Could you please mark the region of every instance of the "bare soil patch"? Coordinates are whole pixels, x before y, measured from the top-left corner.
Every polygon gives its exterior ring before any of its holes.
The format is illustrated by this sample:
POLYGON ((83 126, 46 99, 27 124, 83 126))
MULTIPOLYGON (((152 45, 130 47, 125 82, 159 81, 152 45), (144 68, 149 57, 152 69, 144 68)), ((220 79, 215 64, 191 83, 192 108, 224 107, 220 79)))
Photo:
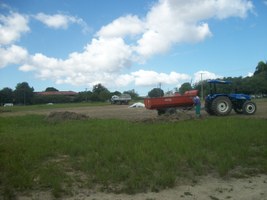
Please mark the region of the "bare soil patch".
MULTIPOLYGON (((107 193, 82 189, 76 191, 76 193, 72 196, 66 196, 61 199, 70 200, 229 200, 267 200, 267 175, 259 175, 255 177, 249 177, 241 179, 232 178, 230 179, 224 179, 218 178, 211 176, 199 177, 197 182, 187 183, 180 185, 178 185, 174 188, 168 189, 158 192, 151 192, 135 194, 136 195, 121 194, 107 193)), ((37 199, 41 200, 54 199, 51 192, 35 191, 33 192, 19 195, 18 200, 28 200, 37 199)))
POLYGON ((48 115, 47 115, 45 119, 49 122, 53 122, 69 120, 84 120, 90 118, 84 114, 66 111, 60 112, 62 111, 55 111, 57 112, 52 112, 48 115))
MULTIPOLYGON (((150 110, 143 108, 131 108, 127 105, 109 105, 105 106, 94 106, 70 108, 53 108, 49 107, 46 109, 40 110, 36 110, 9 112, 1 112, 0 116, 19 116, 23 115, 32 114, 51 115, 51 113, 64 112, 69 112, 84 115, 91 118, 106 119, 122 119, 132 121, 143 121, 148 122, 163 121, 167 120, 174 121, 191 119, 195 119, 194 109, 187 111, 178 111, 177 115, 169 116, 168 115, 158 116, 156 110, 150 110)), ((257 110, 254 115, 250 115, 236 114, 233 110, 230 115, 231 116, 250 118, 262 118, 267 119, 267 102, 263 101, 257 102, 257 110)), ((210 117, 203 108, 201 114, 202 118, 210 117)))

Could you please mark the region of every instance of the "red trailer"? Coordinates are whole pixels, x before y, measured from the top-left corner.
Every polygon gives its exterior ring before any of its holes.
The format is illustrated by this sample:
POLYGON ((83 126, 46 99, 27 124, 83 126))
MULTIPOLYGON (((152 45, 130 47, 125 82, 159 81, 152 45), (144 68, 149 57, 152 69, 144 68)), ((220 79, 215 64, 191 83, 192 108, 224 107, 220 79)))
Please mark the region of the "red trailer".
POLYGON ((183 95, 177 96, 160 97, 152 98, 145 98, 144 100, 145 108, 154 110, 153 109, 157 110, 159 115, 167 113, 171 114, 175 113, 177 108, 187 109, 191 109, 194 105, 194 103, 193 98, 197 95, 198 91, 199 90, 189 90, 191 91, 186 91, 183 95))

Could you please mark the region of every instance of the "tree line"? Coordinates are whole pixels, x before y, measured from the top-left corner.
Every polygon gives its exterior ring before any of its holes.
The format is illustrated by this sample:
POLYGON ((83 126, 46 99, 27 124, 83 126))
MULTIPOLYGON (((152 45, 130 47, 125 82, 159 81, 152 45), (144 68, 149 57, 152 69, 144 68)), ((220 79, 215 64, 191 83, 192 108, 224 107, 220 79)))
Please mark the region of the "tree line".
MULTIPOLYGON (((233 92, 236 93, 240 93, 262 97, 267 95, 267 62, 260 61, 256 67, 255 71, 252 76, 242 77, 225 77, 220 80, 229 81, 232 83, 229 85, 223 85, 225 86, 219 88, 218 92, 223 93, 229 93, 233 92)), ((206 80, 205 81, 196 83, 193 87, 193 88, 198 90, 201 91, 201 88, 203 84, 204 92, 204 96, 210 93, 208 84, 206 80)))
MULTIPOLYGON (((7 103, 12 103, 20 105, 40 104, 47 103, 59 103, 82 102, 103 102, 107 101, 114 95, 120 95, 123 94, 119 91, 111 92, 104 86, 100 83, 93 86, 92 91, 86 91, 80 92, 74 96, 53 95, 41 96, 43 95, 38 95, 34 92, 34 88, 29 86, 27 82, 17 83, 17 85, 14 91, 10 88, 6 87, 0 90, 0 105, 7 103)), ((252 95, 257 95, 262 96, 267 94, 267 62, 260 61, 256 67, 255 71, 251 77, 225 77, 221 79, 233 82, 230 86, 226 86, 221 88, 220 93, 226 93, 233 92, 233 88, 237 92, 252 95)), ((192 85, 188 82, 182 84, 180 88, 176 89, 182 95, 185 91, 195 89, 201 91, 202 86, 204 90, 204 96, 210 93, 208 85, 207 80, 205 80, 192 85)), ((149 91, 147 96, 152 97, 158 97, 166 95, 166 93, 170 93, 168 90, 165 94, 161 88, 154 88, 149 91)), ((136 100, 140 100, 141 98, 136 91, 133 89, 128 91, 124 91, 123 93, 131 95, 132 99, 136 100)), ((45 91, 58 91, 57 89, 52 87, 48 87, 45 91)))
MULTIPOLYGON (((231 81, 231 85, 225 85, 222 87, 218 87, 217 93, 232 93, 230 92, 241 93, 262 97, 267 95, 267 62, 260 61, 256 67, 255 71, 252 76, 248 77, 225 77, 220 80, 231 81)), ((199 91, 199 95, 201 95, 201 91, 203 87, 203 93, 204 97, 210 93, 210 89, 207 80, 203 80, 196 83, 196 84, 192 85, 188 82, 183 83, 180 88, 175 88, 175 92, 177 92, 180 94, 184 94, 185 91, 192 90, 194 89, 199 91)), ((149 97, 160 97, 165 95, 169 93, 170 93, 171 96, 173 92, 169 91, 165 92, 160 88, 153 88, 148 94, 149 97)))
MULTIPOLYGON (((107 101, 114 95, 121 95, 122 93, 118 91, 110 92, 106 87, 99 83, 99 84, 94 85, 92 91, 86 91, 78 92, 75 96, 51 94, 53 95, 40 95, 34 92, 34 88, 29 86, 28 82, 23 82, 17 84, 14 91, 10 88, 6 87, 0 90, 0 105, 4 105, 6 103, 13 103, 17 105, 30 105, 34 104, 57 103, 62 103, 85 102, 103 102, 107 101)), ((139 95, 133 89, 128 91, 124 91, 123 94, 127 94, 131 95, 132 99, 140 99, 139 95)), ((44 92, 58 91, 55 87, 48 87, 44 92)))

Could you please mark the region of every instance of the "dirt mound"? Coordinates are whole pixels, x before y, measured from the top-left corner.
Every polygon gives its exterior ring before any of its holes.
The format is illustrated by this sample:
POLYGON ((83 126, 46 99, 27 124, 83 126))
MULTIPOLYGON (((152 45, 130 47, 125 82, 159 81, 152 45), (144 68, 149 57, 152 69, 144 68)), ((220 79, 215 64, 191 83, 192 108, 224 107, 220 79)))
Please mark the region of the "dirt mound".
POLYGON ((169 121, 181 121, 194 119, 194 115, 190 113, 186 112, 178 112, 174 114, 168 114, 162 115, 158 117, 160 119, 158 120, 169 121))
POLYGON ((73 112, 65 111, 63 112, 51 112, 46 118, 47 121, 52 122, 58 121, 73 120, 85 120, 89 118, 89 117, 83 114, 73 112))
POLYGON ((187 112, 178 112, 174 114, 166 114, 151 118, 143 119, 139 121, 143 122, 148 123, 167 122, 173 122, 189 120, 195 119, 195 115, 193 113, 187 112))

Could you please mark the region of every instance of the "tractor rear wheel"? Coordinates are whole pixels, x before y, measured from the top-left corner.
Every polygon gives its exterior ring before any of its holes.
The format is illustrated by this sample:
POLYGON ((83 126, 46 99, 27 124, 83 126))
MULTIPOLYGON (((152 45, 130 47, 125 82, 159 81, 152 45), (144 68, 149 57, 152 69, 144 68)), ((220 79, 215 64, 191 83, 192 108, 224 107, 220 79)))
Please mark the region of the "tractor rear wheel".
POLYGON ((242 109, 244 114, 249 115, 253 115, 256 111, 257 108, 255 103, 250 101, 246 101, 243 105, 243 109, 242 109))
POLYGON ((225 116, 229 114, 231 112, 232 108, 232 104, 229 98, 224 96, 220 96, 213 100, 212 105, 212 111, 213 111, 215 115, 221 116, 225 116))
POLYGON ((212 109, 211 103, 207 102, 205 102, 205 110, 208 114, 213 115, 214 115, 214 113, 212 109))

